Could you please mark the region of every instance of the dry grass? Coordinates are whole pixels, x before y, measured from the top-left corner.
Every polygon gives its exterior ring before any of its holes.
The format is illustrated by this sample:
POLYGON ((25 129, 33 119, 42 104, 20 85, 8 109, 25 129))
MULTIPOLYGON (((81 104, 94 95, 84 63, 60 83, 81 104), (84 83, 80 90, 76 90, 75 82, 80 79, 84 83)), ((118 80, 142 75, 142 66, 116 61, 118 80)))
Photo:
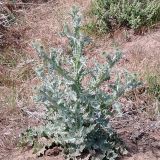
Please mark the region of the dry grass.
POLYGON ((160 49, 160 31, 159 29, 156 33, 152 33, 147 35, 147 36, 137 38, 136 41, 129 43, 124 46, 127 58, 133 64, 129 66, 132 68, 132 69, 142 73, 142 72, 144 73, 148 70, 150 70, 152 72, 160 72, 160 53, 159 55, 160 49))
POLYGON ((155 92, 160 95, 159 87, 160 85, 160 31, 160 27, 159 29, 157 25, 157 30, 150 30, 150 32, 147 32, 146 35, 141 36, 135 35, 130 31, 121 30, 114 33, 111 38, 107 37, 108 36, 100 38, 94 40, 99 43, 95 50, 97 53, 101 53, 104 50, 109 51, 109 53, 115 49, 115 47, 116 47, 120 48, 123 52, 123 57, 121 62, 119 65, 119 69, 126 69, 137 74, 144 83, 146 90, 146 92, 142 94, 136 93, 136 95, 127 93, 129 98, 130 98, 129 103, 135 106, 139 107, 139 108, 143 113, 145 109, 146 115, 147 116, 151 118, 159 116, 160 108, 160 102, 157 101, 156 98, 155 94, 152 94, 155 92), (147 80, 150 79, 155 76, 157 79, 156 85, 154 81, 151 83, 147 80), (124 33, 126 32, 127 34, 128 39, 129 37, 129 41, 128 42, 124 33), (148 87, 153 89, 148 94, 148 87))
MULTIPOLYGON (((26 34, 27 39, 26 40, 26 44, 30 44, 35 40, 41 40, 41 42, 47 47, 45 48, 53 47, 57 46, 62 47, 65 45, 65 39, 64 41, 60 39, 59 33, 62 31, 62 28, 65 22, 71 23, 70 22, 69 13, 71 9, 71 4, 74 5, 80 6, 81 10, 85 10, 88 7, 90 0, 86 0, 82 1, 80 0, 74 1, 74 0, 54 1, 53 0, 36 8, 31 9, 28 13, 25 14, 25 20, 28 26, 31 28, 26 34)), ((28 51, 33 53, 32 48, 28 45, 28 51)), ((33 56, 32 54, 31 57, 33 56)))

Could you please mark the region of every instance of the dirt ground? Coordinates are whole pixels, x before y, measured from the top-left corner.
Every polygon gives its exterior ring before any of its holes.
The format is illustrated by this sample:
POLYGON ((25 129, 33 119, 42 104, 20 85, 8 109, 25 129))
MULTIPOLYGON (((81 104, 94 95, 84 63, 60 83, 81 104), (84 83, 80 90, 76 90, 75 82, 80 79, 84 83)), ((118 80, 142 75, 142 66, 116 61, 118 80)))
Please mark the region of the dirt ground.
MULTIPOLYGON (((37 5, 32 5, 23 11, 21 11, 23 16, 19 18, 25 22, 19 25, 14 26, 15 30, 22 31, 20 38, 16 39, 19 47, 20 55, 17 51, 16 53, 21 57, 15 65, 7 65, 3 63, 0 64, 0 160, 33 160, 37 159, 44 160, 63 160, 62 155, 58 155, 57 157, 44 155, 46 156, 38 158, 33 154, 31 149, 23 150, 17 147, 20 134, 31 126, 38 126, 41 122, 41 118, 43 115, 43 106, 37 104, 33 101, 34 89, 38 82, 34 72, 37 56, 31 45, 32 41, 39 39, 47 48, 53 46, 64 47, 66 42, 60 38, 57 32, 61 31, 64 21, 70 22, 68 14, 70 10, 71 4, 78 4, 83 13, 90 4, 90 0, 66 0, 62 1, 48 0, 48 2, 42 3, 43 1, 36 2, 37 5)), ((128 93, 119 100, 122 104, 123 117, 111 119, 113 128, 117 131, 127 147, 128 153, 122 160, 160 160, 160 102, 149 95, 145 88, 143 92, 136 91, 133 93, 128 93)), ((109 37, 108 35, 100 37, 93 36, 94 43, 92 46, 88 46, 88 50, 85 51, 87 56, 95 57, 100 60, 101 60, 100 52, 105 51, 112 52, 117 45, 123 52, 123 57, 121 61, 117 66, 117 70, 125 68, 132 72, 136 72, 144 79, 146 72, 153 73, 151 72, 160 73, 160 25, 156 25, 158 26, 142 35, 135 35, 132 30, 121 29, 109 37)), ((13 50, 8 50, 4 52, 14 54, 13 50)), ((54 152, 51 148, 50 153, 54 152)), ((9 63, 8 59, 5 63, 9 63)), ((31 4, 34 1, 30 1, 31 4)), ((17 44, 14 44, 15 48, 17 44)))

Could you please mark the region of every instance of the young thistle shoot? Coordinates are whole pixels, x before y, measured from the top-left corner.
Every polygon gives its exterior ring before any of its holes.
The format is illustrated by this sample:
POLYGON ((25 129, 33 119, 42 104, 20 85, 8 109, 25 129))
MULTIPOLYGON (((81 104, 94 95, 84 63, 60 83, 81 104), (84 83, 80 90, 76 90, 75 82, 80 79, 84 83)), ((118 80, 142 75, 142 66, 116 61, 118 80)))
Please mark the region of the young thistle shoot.
POLYGON ((113 84, 109 84, 111 70, 121 58, 121 54, 118 50, 114 57, 107 56, 105 64, 95 64, 95 66, 91 68, 87 68, 87 59, 84 53, 85 46, 91 42, 90 38, 83 36, 81 32, 81 17, 77 8, 73 7, 71 14, 73 27, 71 30, 69 26, 65 25, 63 33, 61 35, 67 38, 72 52, 69 55, 64 53, 61 49, 52 48, 48 54, 40 44, 35 43, 34 46, 40 58, 43 62, 43 65, 37 70, 37 74, 41 79, 42 83, 38 91, 37 100, 45 105, 47 109, 45 116, 45 125, 38 129, 36 129, 37 137, 45 137, 55 143, 61 145, 63 148, 66 159, 76 159, 80 158, 86 154, 92 159, 100 160, 104 159, 108 160, 112 159, 116 159, 119 155, 123 148, 122 144, 117 135, 112 129, 109 122, 110 111, 115 105, 118 109, 118 99, 128 88, 132 87, 134 80, 135 79, 127 75, 125 83, 122 83, 118 77, 113 84), (112 91, 107 93, 102 90, 101 87, 104 81, 112 91), (90 77, 90 83, 86 86, 83 85, 83 81, 86 77, 90 77))

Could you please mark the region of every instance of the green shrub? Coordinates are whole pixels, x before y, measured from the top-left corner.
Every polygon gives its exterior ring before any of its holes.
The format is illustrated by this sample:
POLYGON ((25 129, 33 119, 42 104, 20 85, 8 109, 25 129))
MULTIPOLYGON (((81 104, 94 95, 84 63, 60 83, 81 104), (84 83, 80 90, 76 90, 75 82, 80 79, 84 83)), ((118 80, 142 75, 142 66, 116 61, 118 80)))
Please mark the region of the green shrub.
POLYGON ((96 29, 101 33, 112 30, 121 26, 129 27, 130 28, 134 29, 138 29, 143 26, 146 26, 151 25, 159 21, 160 21, 160 5, 159 0, 93 0, 91 12, 96 18, 96 21, 93 22, 96 24, 96 29))
POLYGON ((11 25, 14 21, 15 20, 15 16, 12 10, 8 8, 10 7, 7 6, 13 7, 14 5, 14 4, 8 1, 9 2, 0 2, 0 27, 4 27, 4 28, 12 26, 11 25))
POLYGON ((113 114, 112 110, 118 111, 120 110, 118 100, 120 96, 124 93, 126 89, 135 87, 137 83, 133 75, 123 74, 125 80, 122 83, 120 76, 111 81, 111 70, 121 57, 121 53, 117 51, 114 57, 108 55, 106 59, 108 63, 100 64, 95 61, 94 67, 90 68, 87 67, 87 57, 84 56, 83 52, 85 47, 90 41, 89 37, 85 37, 80 33, 81 23, 81 17, 79 16, 77 8, 73 8, 71 15, 73 20, 73 28, 71 29, 66 25, 62 34, 64 36, 68 38, 71 50, 70 54, 66 54, 60 49, 52 48, 48 54, 43 47, 39 43, 34 43, 34 47, 37 51, 39 56, 43 62, 43 65, 37 71, 38 76, 41 78, 42 84, 39 89, 38 92, 37 100, 44 104, 47 110, 45 116, 45 125, 39 128, 34 129, 30 129, 21 136, 21 141, 37 147, 37 142, 40 137, 45 137, 51 141, 48 146, 49 147, 54 143, 62 147, 66 156, 65 159, 77 159, 86 154, 92 159, 102 160, 103 159, 109 160, 117 158, 123 149, 122 143, 115 132, 113 130, 110 125, 109 118, 113 114), (105 81, 110 91, 106 92, 100 88, 105 81), (89 84, 84 86, 84 79, 88 77, 89 84))

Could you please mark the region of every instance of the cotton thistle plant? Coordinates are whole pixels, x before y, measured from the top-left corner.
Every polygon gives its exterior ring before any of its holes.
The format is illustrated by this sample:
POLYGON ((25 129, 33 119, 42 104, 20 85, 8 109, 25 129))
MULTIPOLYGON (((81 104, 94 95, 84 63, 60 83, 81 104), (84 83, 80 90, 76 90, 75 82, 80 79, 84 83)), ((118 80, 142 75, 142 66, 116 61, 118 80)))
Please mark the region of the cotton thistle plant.
MULTIPOLYGON (((109 118, 111 114, 111 110, 117 103, 119 97, 124 93, 127 88, 134 87, 136 83, 134 78, 130 76, 126 76, 126 81, 122 84, 118 77, 113 84, 109 84, 109 80, 111 79, 110 73, 115 64, 121 59, 121 53, 117 51, 114 57, 107 56, 105 64, 95 64, 95 66, 91 68, 87 67, 87 59, 84 55, 84 48, 90 41, 89 37, 84 37, 81 32, 81 17, 77 8, 73 7, 71 14, 73 25, 72 29, 65 25, 62 35, 68 39, 71 50, 70 54, 65 54, 62 49, 52 48, 48 54, 43 47, 39 43, 34 43, 34 47, 43 63, 41 67, 37 69, 37 73, 41 80, 42 84, 39 89, 38 92, 37 100, 46 106, 45 125, 31 133, 29 138, 40 137, 45 137, 54 143, 61 146, 64 151, 65 159, 79 159, 86 155, 89 159, 98 160, 106 159, 107 160, 116 159, 119 155, 123 148, 120 140, 117 135, 112 129, 110 125, 109 118), (101 87, 104 82, 108 83, 108 86, 112 91, 107 93, 102 90, 101 87), (90 83, 84 87, 83 81, 88 75, 90 83)), ((23 133, 23 137, 27 136, 23 133)))

